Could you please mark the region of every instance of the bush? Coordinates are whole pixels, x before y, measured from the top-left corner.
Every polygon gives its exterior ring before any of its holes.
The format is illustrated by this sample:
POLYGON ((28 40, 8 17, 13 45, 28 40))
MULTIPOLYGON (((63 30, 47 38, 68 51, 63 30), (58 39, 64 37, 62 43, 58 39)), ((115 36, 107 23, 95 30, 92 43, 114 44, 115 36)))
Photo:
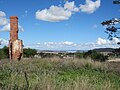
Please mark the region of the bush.
POLYGON ((108 56, 104 56, 103 54, 97 53, 96 54, 92 54, 91 57, 91 59, 95 60, 93 61, 98 61, 103 62, 107 60, 108 60, 108 56))
POLYGON ((9 58, 9 48, 6 46, 4 46, 3 49, 2 49, 5 55, 5 58, 9 58))
POLYGON ((80 53, 78 52, 74 54, 76 55, 75 56, 78 58, 83 58, 84 53, 80 53))
POLYGON ((2 49, 0 49, 0 60, 4 58, 5 56, 5 55, 2 49))
POLYGON ((108 60, 108 56, 106 56, 102 54, 97 52, 98 51, 92 50, 87 51, 89 52, 84 53, 84 58, 90 57, 92 60, 97 61, 104 62, 104 61, 108 60))
POLYGON ((120 48, 116 49, 115 48, 113 52, 114 56, 115 56, 119 58, 120 56, 120 48))
POLYGON ((31 57, 35 57, 33 56, 37 54, 37 50, 35 49, 25 48, 24 50, 23 48, 23 53, 24 57, 29 57, 27 58, 31 57))
POLYGON ((9 57, 9 48, 6 46, 5 46, 1 49, 0 50, 0 59, 10 58, 9 57))

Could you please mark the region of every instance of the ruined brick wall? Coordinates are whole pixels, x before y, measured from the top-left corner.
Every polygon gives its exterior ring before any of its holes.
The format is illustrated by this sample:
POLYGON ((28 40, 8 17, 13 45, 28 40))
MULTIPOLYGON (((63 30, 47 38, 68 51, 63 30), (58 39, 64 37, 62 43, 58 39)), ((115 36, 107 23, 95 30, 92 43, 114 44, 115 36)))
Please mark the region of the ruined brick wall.
POLYGON ((10 19, 10 39, 12 42, 18 39, 18 17, 14 16, 11 16, 10 19))
POLYGON ((22 40, 19 40, 18 37, 18 17, 14 16, 11 16, 10 19, 10 34, 9 47, 9 55, 10 59, 15 60, 20 60, 22 56, 23 52, 23 48, 22 45, 23 47, 22 40))

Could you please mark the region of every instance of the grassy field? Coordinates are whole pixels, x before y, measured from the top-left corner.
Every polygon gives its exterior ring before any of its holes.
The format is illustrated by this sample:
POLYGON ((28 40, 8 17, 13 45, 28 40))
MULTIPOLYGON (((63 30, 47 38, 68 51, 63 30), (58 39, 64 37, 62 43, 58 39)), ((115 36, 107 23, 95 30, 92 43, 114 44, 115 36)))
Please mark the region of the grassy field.
POLYGON ((1 62, 0 65, 0 90, 120 90, 120 67, 119 69, 120 63, 106 63, 94 62, 90 60, 79 59, 73 60, 54 59, 56 58, 53 59, 40 59, 26 60, 22 60, 19 62, 11 62, 13 63, 7 62, 1 62))

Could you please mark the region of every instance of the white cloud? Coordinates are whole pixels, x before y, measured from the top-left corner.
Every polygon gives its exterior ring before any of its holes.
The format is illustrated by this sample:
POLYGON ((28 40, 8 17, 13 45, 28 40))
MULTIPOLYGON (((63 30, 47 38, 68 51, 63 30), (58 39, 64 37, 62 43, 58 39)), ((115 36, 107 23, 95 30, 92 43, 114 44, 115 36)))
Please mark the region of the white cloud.
POLYGON ((37 45, 40 45, 42 43, 37 43, 37 45))
POLYGON ((80 7, 81 12, 84 12, 89 14, 94 12, 99 8, 101 4, 101 0, 96 0, 95 2, 91 0, 86 0, 86 4, 84 5, 81 4, 80 7))
POLYGON ((99 45, 103 45, 108 44, 108 41, 104 39, 100 38, 98 38, 96 43, 99 45))
POLYGON ((117 38, 113 38, 111 43, 114 44, 118 44, 116 43, 120 42, 120 40, 117 38))
POLYGON ((8 45, 8 40, 1 38, 0 39, 0 45, 8 45))
POLYGON ((48 45, 47 46, 51 45, 55 45, 55 43, 53 42, 44 42, 44 45, 48 45))
POLYGON ((73 42, 66 41, 64 42, 59 43, 60 45, 65 46, 73 46, 77 45, 73 42))
POLYGON ((111 41, 109 40, 104 39, 99 37, 96 42, 97 45, 116 45, 119 41, 120 43, 120 40, 117 38, 113 38, 111 41))
MULTIPOLYGON (((0 31, 1 32, 6 31, 10 31, 10 23, 9 23, 5 25, 4 25, 0 31)), ((24 31, 23 27, 19 24, 18 25, 18 30, 23 32, 24 31)))
POLYGON ((66 10, 65 11, 63 7, 56 6, 52 6, 48 9, 45 9, 40 11, 39 9, 36 13, 36 19, 45 21, 56 22, 60 21, 67 20, 70 18, 72 13, 71 12, 71 11, 66 10))
POLYGON ((0 11, 0 17, 3 17, 7 15, 2 11, 0 11))
POLYGON ((9 23, 5 25, 4 25, 2 29, 0 31, 10 31, 10 23, 9 23))
POLYGON ((44 45, 48 47, 46 48, 55 48, 55 47, 57 43, 51 42, 45 42, 44 45))
MULTIPOLYGON (((9 19, 8 19, 5 17, 6 15, 4 12, 0 11, 0 26, 2 26, 2 29, 1 27, 0 32, 5 31, 10 31, 10 26, 9 19)), ((18 27, 19 31, 24 31, 23 27, 19 24, 18 23, 18 27)), ((27 11, 24 12, 27 14, 27 11)))
POLYGON ((74 1, 70 2, 67 1, 64 6, 64 9, 66 9, 70 11, 78 12, 79 10, 79 8, 75 6, 75 2, 74 1))
POLYGON ((6 18, 2 17, 0 17, 0 26, 6 25, 8 22, 8 20, 6 18))
POLYGON ((120 42, 120 40, 117 38, 113 38, 113 40, 112 41, 105 39, 99 37, 96 41, 97 42, 91 42, 80 44, 82 43, 75 43, 70 41, 56 42, 50 42, 38 43, 29 45, 26 47, 39 49, 43 50, 41 49, 48 50, 46 49, 53 50, 88 50, 98 48, 117 48, 120 46, 116 44, 119 42, 120 42))
POLYGON ((6 25, 8 22, 7 18, 5 18, 6 14, 2 11, 0 11, 0 26, 6 25))
POLYGON ((18 30, 22 32, 24 31, 23 27, 19 24, 18 25, 18 30))
POLYGON ((79 48, 80 45, 73 42, 67 41, 63 41, 65 42, 46 42, 42 43, 38 44, 40 43, 30 45, 26 45, 33 48, 42 49, 56 50, 60 50, 69 49, 67 50, 79 48))
POLYGON ((53 5, 48 8, 49 9, 46 8, 42 10, 38 10, 35 14, 36 19, 40 20, 53 22, 57 22, 65 20, 68 20, 72 15, 73 14, 76 12, 80 12, 79 11, 88 13, 92 13, 97 10, 100 6, 100 2, 102 1, 98 0, 94 2, 90 0, 86 0, 86 4, 85 5, 81 5, 80 3, 80 7, 78 7, 76 6, 74 1, 70 2, 66 1, 66 3, 65 3, 63 8, 60 4, 60 6, 55 6, 53 5))

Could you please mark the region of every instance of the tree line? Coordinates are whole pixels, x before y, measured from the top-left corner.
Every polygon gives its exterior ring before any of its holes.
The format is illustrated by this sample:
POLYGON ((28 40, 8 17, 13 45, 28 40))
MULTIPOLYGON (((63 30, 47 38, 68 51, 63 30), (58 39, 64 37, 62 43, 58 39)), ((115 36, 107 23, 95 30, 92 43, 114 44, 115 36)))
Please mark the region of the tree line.
MULTIPOLYGON (((116 49, 113 49, 112 53, 107 55, 104 55, 100 53, 95 50, 90 50, 86 52, 82 52, 81 54, 81 52, 71 53, 61 53, 61 52, 57 54, 55 53, 45 53, 43 52, 37 53, 37 50, 35 49, 28 48, 24 48, 23 51, 23 57, 28 58, 34 58, 36 54, 38 57, 45 58, 51 58, 56 57, 63 58, 68 56, 69 57, 73 57, 73 59, 76 58, 86 58, 84 59, 90 58, 95 61, 98 61, 103 62, 109 59, 107 58, 109 57, 120 57, 120 48, 116 49)), ((6 46, 4 46, 4 47, 0 49, 0 60, 3 59, 9 58, 9 48, 6 46)))
MULTIPOLYGON (((23 57, 24 57, 30 58, 35 57, 33 56, 37 54, 37 50, 35 49, 28 48, 24 48, 23 51, 23 57)), ((6 46, 4 46, 4 47, 0 49, 0 61, 1 59, 5 59, 9 58, 9 48, 6 46)))

